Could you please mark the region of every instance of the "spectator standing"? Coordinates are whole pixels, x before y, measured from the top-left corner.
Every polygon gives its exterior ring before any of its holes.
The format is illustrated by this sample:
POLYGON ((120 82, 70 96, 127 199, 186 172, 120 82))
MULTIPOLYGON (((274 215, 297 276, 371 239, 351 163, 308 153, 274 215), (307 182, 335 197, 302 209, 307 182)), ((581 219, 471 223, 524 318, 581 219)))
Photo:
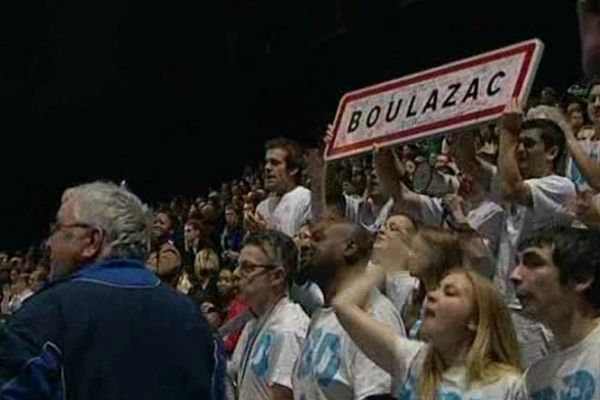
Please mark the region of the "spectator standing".
POLYGON ((241 277, 241 295, 243 300, 248 303, 255 317, 246 324, 232 357, 231 372, 237 382, 239 393, 238 400, 249 400, 292 399, 292 370, 297 359, 308 328, 309 319, 299 306, 291 301, 287 295, 287 291, 297 258, 297 251, 292 239, 277 230, 265 230, 249 236, 240 254, 238 270, 241 277))
POLYGON ((224 265, 231 268, 236 265, 245 235, 245 231, 241 223, 239 214, 237 209, 232 206, 227 206, 225 209, 225 225, 221 237, 221 248, 223 249, 222 258, 224 265))
POLYGON ((266 145, 265 165, 264 169, 265 177, 265 187, 272 195, 257 205, 256 213, 249 213, 245 215, 248 229, 254 231, 267 228, 279 230, 292 238, 303 224, 311 218, 311 192, 306 188, 300 185, 302 175, 301 171, 303 162, 303 156, 300 148, 296 143, 290 140, 281 138, 269 141, 266 145))
MULTIPOLYGON (((311 328, 294 371, 294 399, 299 400, 305 399, 318 400, 330 399, 341 400, 351 399, 362 400, 371 396, 391 394, 390 375, 378 367, 362 353, 341 326, 331 306, 331 302, 335 295, 344 291, 355 278, 364 272, 370 257, 371 243, 368 231, 359 225, 348 223, 321 224, 313 233, 313 252, 307 272, 309 279, 319 285, 324 296, 325 305, 314 312, 311 319, 311 328)), ((378 291, 374 291, 369 300, 369 313, 399 335, 404 335, 404 327, 400 316, 392 303, 378 291)))
POLYGON ((550 328, 554 334, 559 350, 546 356, 532 365, 527 371, 520 399, 598 398, 600 391, 600 328, 597 318, 600 307, 600 251, 598 245, 600 238, 597 231, 561 227, 537 232, 520 244, 519 263, 510 275, 525 313, 550 328))
POLYGON ((216 395, 215 376, 215 349, 206 324, 191 302, 160 281, 144 264, 150 238, 150 219, 145 208, 136 196, 124 189, 109 183, 94 182, 65 191, 49 241, 53 282, 35 295, 8 321, 0 335, 0 398, 38 399, 43 398, 96 399, 198 399, 216 395))
POLYGON ((524 315, 509 278, 516 264, 517 246, 529 233, 537 229, 570 225, 572 221, 572 214, 566 209, 567 200, 575 196, 575 186, 569 179, 559 175, 564 153, 564 133, 556 123, 549 119, 531 119, 523 122, 521 108, 515 101, 507 109, 502 120, 502 133, 500 138, 499 161, 499 184, 505 216, 501 233, 494 281, 511 310, 526 367, 546 354, 551 346, 551 335, 542 325, 534 323, 524 315))

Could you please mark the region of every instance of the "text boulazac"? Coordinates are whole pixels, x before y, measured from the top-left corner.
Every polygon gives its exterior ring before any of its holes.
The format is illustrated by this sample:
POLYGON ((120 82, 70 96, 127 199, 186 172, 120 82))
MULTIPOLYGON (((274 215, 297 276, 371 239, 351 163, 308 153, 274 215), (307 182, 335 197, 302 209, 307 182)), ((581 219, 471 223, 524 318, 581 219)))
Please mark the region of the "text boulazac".
POLYGON ((515 97, 523 101, 527 98, 543 49, 543 44, 537 38, 436 68, 347 93, 341 98, 333 128, 333 137, 325 153, 327 161, 370 151, 374 143, 384 146, 422 139, 436 134, 445 133, 489 122, 500 117, 505 106, 515 97))
POLYGON ((361 110, 353 111, 346 130, 346 134, 352 134, 362 123, 367 128, 373 128, 381 119, 388 123, 392 123, 398 118, 413 118, 423 114, 434 112, 440 109, 455 107, 467 102, 477 101, 481 97, 492 97, 498 95, 501 90, 501 80, 506 77, 506 72, 501 70, 483 82, 478 76, 473 78, 466 84, 459 82, 451 83, 441 90, 437 88, 421 93, 414 93, 408 98, 401 98, 390 100, 385 108, 378 104, 365 111, 361 110))

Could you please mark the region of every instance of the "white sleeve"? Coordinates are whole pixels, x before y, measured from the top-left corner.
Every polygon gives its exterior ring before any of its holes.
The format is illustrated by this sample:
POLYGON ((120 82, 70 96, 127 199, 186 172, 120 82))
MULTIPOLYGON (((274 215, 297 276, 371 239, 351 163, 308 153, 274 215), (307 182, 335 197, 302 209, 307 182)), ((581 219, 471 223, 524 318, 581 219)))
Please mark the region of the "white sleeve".
POLYGON ((526 180, 525 183, 530 187, 532 196, 533 208, 529 211, 533 212, 532 229, 533 230, 548 226, 563 225, 568 225, 573 222, 573 217, 568 211, 566 207, 567 201, 576 194, 574 184, 566 178, 558 176, 548 176, 548 177, 526 180))
MULTIPOLYGON (((292 375, 295 364, 301 352, 301 346, 305 336, 299 332, 291 331, 281 331, 276 333, 272 343, 271 356, 272 358, 270 362, 268 379, 269 385, 277 384, 292 389, 292 375)), ((307 333, 305 328, 304 333, 307 333)))
POLYGON ((526 382, 524 376, 519 382, 519 383, 514 386, 507 394, 504 398, 504 400, 526 400, 530 399, 526 386, 526 382))
POLYGON ((432 197, 425 195, 419 195, 420 201, 420 219, 424 225, 434 225, 438 227, 442 225, 443 208, 441 199, 432 197))
POLYGON ((310 221, 312 216, 311 203, 311 192, 307 190, 300 200, 299 209, 296 211, 298 212, 297 217, 293 231, 294 231, 294 235, 297 233, 302 225, 310 221))
POLYGON ((491 202, 485 203, 486 210, 478 215, 475 219, 469 218, 468 222, 470 227, 486 239, 488 240, 490 249, 495 255, 498 246, 503 226, 504 218, 504 211, 496 204, 491 202))
POLYGON ((362 199, 352 197, 344 194, 345 206, 345 218, 348 222, 359 223, 359 209, 362 199))
POLYGON ((392 375, 392 393, 397 393, 398 389, 403 386, 408 377, 411 365, 416 364, 415 361, 420 352, 425 352, 427 349, 424 343, 419 341, 407 339, 408 338, 397 337, 394 344, 395 349, 394 354, 395 359, 394 368, 392 375))
POLYGON ((351 361, 351 372, 354 379, 352 383, 354 396, 352 400, 361 400, 373 395, 387 394, 391 393, 391 376, 375 364, 363 353, 358 349, 354 352, 354 356, 351 361))
MULTIPOLYGON (((360 400, 373 395, 391 393, 391 376, 375 364, 363 353, 357 348, 351 364, 353 380, 353 384, 354 400, 360 400)), ((379 293, 374 296, 376 297, 381 296, 377 307, 374 307, 372 314, 375 319, 391 327, 394 331, 398 333, 398 337, 405 336, 403 324, 398 312, 389 300, 379 293)))

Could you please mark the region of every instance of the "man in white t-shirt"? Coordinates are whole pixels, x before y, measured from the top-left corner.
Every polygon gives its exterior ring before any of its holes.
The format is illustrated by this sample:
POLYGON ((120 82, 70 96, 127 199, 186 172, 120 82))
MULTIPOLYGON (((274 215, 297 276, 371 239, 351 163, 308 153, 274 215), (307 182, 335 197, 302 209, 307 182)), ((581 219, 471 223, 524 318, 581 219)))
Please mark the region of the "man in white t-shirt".
POLYGON ((301 226, 311 218, 311 191, 300 185, 301 177, 301 168, 303 160, 302 152, 297 144, 289 139, 279 138, 266 143, 265 165, 264 169, 265 177, 265 189, 272 194, 257 206, 255 214, 246 213, 246 222, 250 229, 255 231, 266 227, 278 230, 291 237, 295 235, 301 226))
POLYGON ((561 227, 536 232, 519 245, 519 264, 512 272, 511 277, 524 312, 532 318, 546 325, 553 333, 559 350, 544 357, 531 365, 526 372, 520 398, 525 399, 600 399, 600 329, 597 318, 600 307, 600 234, 596 231, 561 227))
POLYGON ((292 371, 297 359, 308 328, 309 319, 300 306, 292 302, 287 295, 287 289, 297 258, 297 250, 293 240, 277 230, 263 230, 248 237, 240 253, 238 271, 241 277, 240 284, 242 297, 256 316, 245 325, 232 357, 229 368, 230 375, 237 384, 238 400, 275 400, 292 399, 292 371))
POLYGON ((550 119, 533 119, 523 122, 522 113, 517 104, 513 102, 503 115, 498 164, 499 173, 493 179, 498 184, 501 197, 500 202, 505 211, 505 217, 501 233, 494 282, 512 311, 513 319, 520 344, 525 366, 529 365, 547 353, 550 346, 551 337, 542 325, 535 323, 522 314, 520 305, 515 296, 514 288, 510 281, 510 276, 516 264, 517 248, 519 242, 534 230, 556 226, 569 226, 573 221, 571 213, 566 208, 567 202, 575 196, 575 186, 568 178, 558 175, 564 151, 564 134, 560 127, 550 119))
MULTIPOLYGON (((356 224, 346 223, 332 223, 319 226, 313 233, 314 248, 310 264, 307 270, 308 277, 319 285, 324 295, 325 305, 313 313, 308 334, 299 359, 294 369, 293 380, 294 400, 362 400, 372 396, 391 394, 391 377, 366 357, 357 347, 347 334, 338 321, 334 311, 329 305, 334 296, 345 289, 354 279, 362 274, 370 257, 371 243, 370 235, 366 229, 356 224)), ((374 291, 369 309, 374 318, 390 326, 401 336, 404 331, 403 324, 399 314, 391 302, 377 291, 374 291)))

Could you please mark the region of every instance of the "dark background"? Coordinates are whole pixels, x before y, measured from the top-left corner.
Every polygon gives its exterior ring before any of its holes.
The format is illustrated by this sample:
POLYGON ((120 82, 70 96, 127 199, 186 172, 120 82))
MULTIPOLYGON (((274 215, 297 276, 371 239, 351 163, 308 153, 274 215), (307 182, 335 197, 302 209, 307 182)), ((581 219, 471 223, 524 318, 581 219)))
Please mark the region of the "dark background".
POLYGON ((156 201, 177 194, 198 195, 222 180, 239 176, 245 164, 256 162, 261 156, 263 140, 284 134, 307 144, 314 143, 334 114, 339 97, 346 91, 438 65, 534 37, 542 38, 547 47, 535 82, 563 89, 581 78, 580 53, 574 1, 505 0, 501 2, 434 0, 244 0, 151 2, 123 0, 85 1, 5 1, 0 4, 0 183, 0 248, 15 250, 41 238, 58 205, 61 191, 69 185, 94 179, 125 179, 145 201, 156 201))

